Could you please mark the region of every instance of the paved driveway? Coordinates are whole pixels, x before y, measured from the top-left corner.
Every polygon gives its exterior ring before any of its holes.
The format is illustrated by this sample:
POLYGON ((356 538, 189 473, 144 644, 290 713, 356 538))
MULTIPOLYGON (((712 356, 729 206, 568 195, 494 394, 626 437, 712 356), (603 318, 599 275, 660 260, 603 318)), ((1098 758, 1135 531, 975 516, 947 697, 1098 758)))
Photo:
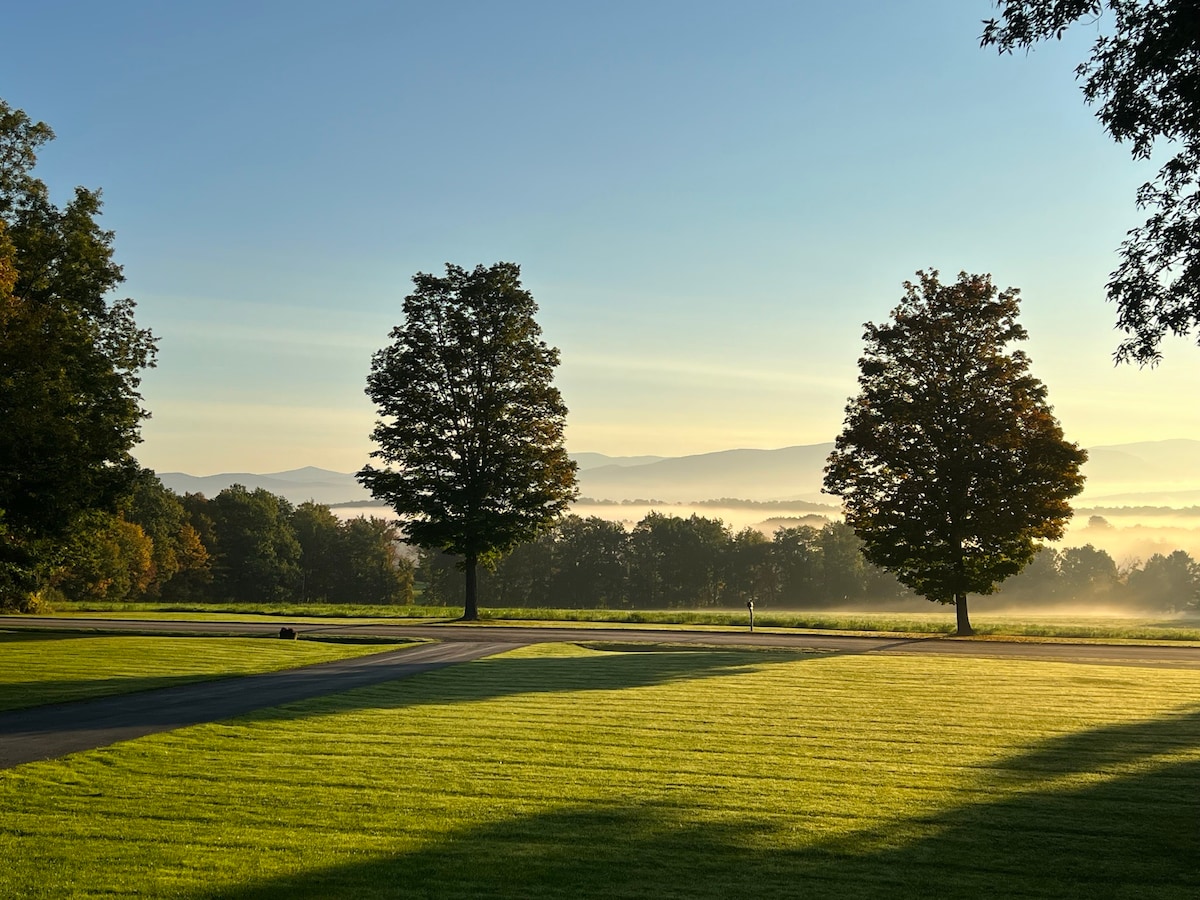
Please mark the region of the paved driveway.
POLYGON ((168 730, 234 717, 251 711, 410 676, 513 649, 518 644, 494 642, 452 642, 423 645, 368 656, 243 677, 234 677, 114 696, 0 712, 0 768, 9 768, 23 763, 52 758, 168 730))

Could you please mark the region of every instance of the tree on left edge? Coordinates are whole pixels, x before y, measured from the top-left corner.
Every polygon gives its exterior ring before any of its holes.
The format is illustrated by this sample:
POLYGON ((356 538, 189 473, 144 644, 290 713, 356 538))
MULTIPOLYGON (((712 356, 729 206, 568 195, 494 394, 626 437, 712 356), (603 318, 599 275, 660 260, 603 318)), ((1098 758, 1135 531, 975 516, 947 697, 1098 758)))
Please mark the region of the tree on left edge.
POLYGON ((133 300, 108 298, 123 279, 122 268, 113 261, 113 233, 99 228, 100 192, 79 187, 65 208, 52 204, 46 184, 31 175, 39 148, 54 137, 50 128, 0 100, 0 423, 0 608, 36 607, 39 591, 79 517, 90 510, 115 511, 141 471, 129 451, 140 439, 140 422, 147 417, 139 395, 140 371, 154 365, 155 337, 135 324, 133 300))
POLYGON ((360 482, 399 513, 407 540, 418 546, 462 557, 465 574, 464 620, 477 620, 477 566, 538 535, 565 510, 575 495, 575 466, 563 445, 566 408, 552 378, 559 352, 542 341, 533 296, 521 286, 519 266, 502 262, 469 271, 447 263, 445 276, 417 273, 414 290, 404 301, 404 323, 391 330, 392 344, 374 354, 366 391, 382 415, 371 436, 379 447, 371 454, 389 467, 366 466, 357 474, 360 482))

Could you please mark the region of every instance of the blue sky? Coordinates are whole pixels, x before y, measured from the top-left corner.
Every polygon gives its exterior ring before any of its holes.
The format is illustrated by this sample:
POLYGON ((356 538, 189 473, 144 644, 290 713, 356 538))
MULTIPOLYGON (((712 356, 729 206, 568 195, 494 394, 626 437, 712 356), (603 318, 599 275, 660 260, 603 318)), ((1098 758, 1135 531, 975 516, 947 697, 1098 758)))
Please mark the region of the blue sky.
POLYGON ((1200 413, 1189 400, 1200 369, 1200 349, 1174 341, 1157 371, 1112 366, 1114 312, 1102 294, 1123 233, 1139 222, 1133 190, 1152 173, 1107 138, 1082 100, 1072 73, 1095 32, 1010 58, 977 47, 987 0, 796 2, 360 2, 41 2, 7 10, 0 96, 57 131, 37 170, 61 201, 76 183, 100 188, 140 323, 160 336, 160 361, 142 385, 151 412, 138 458, 160 472, 276 471, 310 464, 350 472, 366 462, 373 411, 362 391, 371 353, 385 343, 414 272, 508 260, 520 263, 547 338, 563 351, 558 381, 569 407, 569 448, 617 454, 677 455, 739 447, 775 447, 832 440, 854 387, 863 321, 886 319, 916 268, 993 273, 998 285, 1022 287, 1029 350, 1069 437, 1088 445, 1200 435, 1200 413))

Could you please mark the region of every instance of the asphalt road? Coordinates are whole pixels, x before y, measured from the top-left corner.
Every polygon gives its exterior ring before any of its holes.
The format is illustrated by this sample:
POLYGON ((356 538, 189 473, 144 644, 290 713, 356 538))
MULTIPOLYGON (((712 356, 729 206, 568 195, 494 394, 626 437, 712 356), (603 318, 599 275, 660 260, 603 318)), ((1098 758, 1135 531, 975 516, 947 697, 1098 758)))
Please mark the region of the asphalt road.
POLYGON ((452 642, 497 642, 522 645, 547 642, 646 642, 816 650, 849 653, 928 653, 961 656, 1042 659, 1096 663, 1182 667, 1200 667, 1200 646, 1037 642, 954 638, 940 635, 914 638, 878 637, 778 631, 657 629, 632 627, 625 628, 470 624, 358 624, 294 623, 282 617, 269 622, 184 621, 19 616, 0 616, 0 629, 27 628, 46 630, 82 630, 106 633, 244 635, 276 635, 280 627, 288 624, 301 634, 311 636, 418 638, 452 642))
POLYGON ((0 769, 104 746, 163 731, 235 717, 252 711, 410 676, 515 648, 516 642, 483 641, 467 643, 437 643, 264 674, 220 679, 109 697, 0 712, 0 769))
POLYGON ((215 680, 105 698, 0 712, 0 769, 59 756, 177 728, 234 717, 258 709, 406 677, 534 643, 569 642, 668 643, 713 646, 773 648, 861 654, 924 654, 1031 659, 1132 666, 1200 668, 1200 646, 1012 642, 941 637, 901 638, 737 630, 687 630, 639 628, 506 626, 479 624, 359 624, 293 623, 283 618, 270 622, 235 622, 0 616, 0 630, 84 631, 109 634, 190 635, 275 635, 285 623, 309 637, 329 636, 433 639, 436 643, 272 673, 215 680))

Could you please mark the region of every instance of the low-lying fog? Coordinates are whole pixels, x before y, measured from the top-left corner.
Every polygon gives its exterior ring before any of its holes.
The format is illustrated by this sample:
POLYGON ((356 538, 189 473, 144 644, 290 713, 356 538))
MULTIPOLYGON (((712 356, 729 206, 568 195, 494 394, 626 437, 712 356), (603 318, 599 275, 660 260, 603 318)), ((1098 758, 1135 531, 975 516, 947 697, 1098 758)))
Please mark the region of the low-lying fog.
POLYGON ((1157 553, 1167 555, 1178 548, 1200 560, 1200 508, 1143 507, 1080 508, 1068 527, 1065 539, 1060 546, 1081 546, 1088 544, 1105 551, 1121 566, 1144 560, 1157 553))
MULTIPOLYGON (((1200 514, 1195 510, 1172 510, 1156 508, 1124 509, 1084 510, 1075 515, 1059 547, 1091 545, 1106 552, 1121 566, 1147 559, 1156 553, 1166 555, 1179 548, 1200 560, 1200 514)), ((596 516, 632 527, 651 511, 685 518, 692 515, 721 519, 734 533, 748 526, 757 528, 769 536, 776 528, 804 524, 820 527, 827 518, 837 518, 832 508, 826 511, 816 511, 802 507, 756 505, 716 506, 704 504, 639 503, 576 503, 570 511, 582 517, 596 516)), ((342 519, 364 516, 395 517, 387 506, 334 507, 333 512, 342 519)))
MULTIPOLYGON (((704 504, 636 503, 624 503, 574 504, 571 509, 572 513, 581 517, 596 516, 607 520, 620 522, 630 529, 653 510, 664 515, 686 518, 694 514, 703 517, 721 519, 734 533, 748 526, 757 527, 769 536, 778 527, 805 524, 820 527, 827 518, 836 518, 832 508, 824 515, 816 514, 805 508, 776 508, 765 506, 741 507, 721 507, 704 504)), ((343 520, 360 516, 394 518, 393 510, 385 506, 333 507, 332 512, 343 520)))

